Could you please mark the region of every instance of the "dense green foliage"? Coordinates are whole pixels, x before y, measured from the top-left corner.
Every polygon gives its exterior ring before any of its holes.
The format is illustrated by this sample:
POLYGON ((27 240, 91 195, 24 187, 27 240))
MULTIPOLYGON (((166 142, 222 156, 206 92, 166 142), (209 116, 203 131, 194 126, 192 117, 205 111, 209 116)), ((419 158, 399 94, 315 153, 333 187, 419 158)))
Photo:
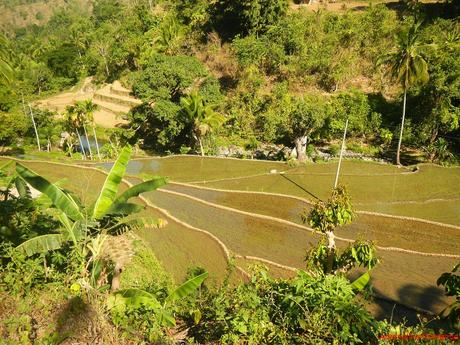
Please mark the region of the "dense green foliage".
MULTIPOLYGON (((402 140, 403 146, 417 149, 422 152, 442 137, 447 151, 454 150, 458 142, 459 118, 459 25, 444 13, 455 13, 455 4, 432 6, 406 4, 395 11, 381 5, 373 5, 359 11, 316 12, 289 9, 286 0, 190 1, 156 1, 118 2, 97 0, 92 8, 82 9, 72 5, 57 10, 47 24, 41 27, 33 26, 6 32, 1 54, 2 80, 10 80, 10 66, 14 71, 15 81, 5 84, 0 93, 0 107, 7 126, 0 126, 2 145, 22 144, 13 138, 24 133, 24 121, 15 122, 11 114, 21 114, 21 93, 28 100, 74 85, 85 76, 95 75, 97 83, 121 78, 145 104, 135 108, 129 116, 131 123, 123 140, 132 143, 139 141, 146 147, 162 152, 178 152, 188 146, 199 151, 179 99, 193 92, 198 92, 205 102, 214 106, 226 119, 226 124, 205 139, 204 152, 215 152, 219 145, 234 145, 255 149, 254 143, 275 143, 297 148, 303 161, 306 145, 333 141, 341 136, 345 120, 349 118, 351 136, 369 147, 368 153, 390 157, 393 153, 399 137, 401 96, 407 88, 407 111, 402 140), (406 36, 415 37, 407 54, 418 53, 414 66, 421 66, 419 62, 424 61, 424 84, 401 88, 393 82, 387 68, 380 64, 383 53, 395 51, 394 68, 403 60, 397 58, 406 36), (414 22, 422 22, 413 35, 414 22), (304 114, 309 114, 309 123, 304 122, 304 114), (302 121, 295 119, 300 113, 302 121)), ((439 161, 452 160, 453 155, 441 155, 439 161)), ((427 152, 427 158, 436 161, 431 154, 427 152)))
POLYGON ((220 341, 224 344, 237 344, 241 343, 256 344, 340 344, 369 343, 376 340, 378 335, 378 323, 364 310, 357 303, 351 286, 345 278, 333 276, 312 276, 303 271, 299 271, 296 278, 289 280, 271 278, 265 270, 259 268, 254 273, 249 283, 235 287, 223 286, 217 292, 197 301, 202 315, 201 319, 196 325, 192 317, 189 321, 190 333, 194 339, 200 343, 220 341))

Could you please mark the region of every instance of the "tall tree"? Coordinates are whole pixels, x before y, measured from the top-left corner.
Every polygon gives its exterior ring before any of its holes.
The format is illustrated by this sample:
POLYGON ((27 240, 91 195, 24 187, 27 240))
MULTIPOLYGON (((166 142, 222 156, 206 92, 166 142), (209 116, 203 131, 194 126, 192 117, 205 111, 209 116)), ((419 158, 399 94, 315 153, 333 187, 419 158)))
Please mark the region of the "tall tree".
POLYGON ((91 105, 88 106, 87 101, 77 101, 75 104, 77 115, 80 119, 79 123, 80 122, 83 128, 90 157, 92 161, 93 157, 91 146, 88 135, 87 131, 86 124, 90 123, 90 121, 87 110, 91 109, 91 105))
POLYGON ((382 61, 390 63, 392 76, 401 84, 404 92, 403 105, 403 109, 400 132, 397 149, 396 158, 396 164, 401 166, 400 159, 400 153, 406 113, 407 90, 412 86, 425 83, 429 80, 428 65, 422 56, 422 50, 427 46, 422 44, 419 39, 419 28, 421 23, 413 24, 408 30, 401 31, 396 37, 396 46, 395 50, 384 56, 382 61))
POLYGON ((319 100, 303 99, 304 98, 295 100, 291 112, 290 110, 289 117, 290 127, 289 131, 295 145, 297 155, 297 159, 301 162, 304 162, 307 158, 306 153, 306 149, 309 138, 314 132, 323 126, 325 119, 325 108, 320 105, 319 100))
POLYGON ((181 98, 181 104, 187 117, 187 121, 191 124, 192 135, 197 142, 199 143, 201 155, 204 156, 204 150, 202 141, 205 135, 215 129, 225 121, 224 117, 213 110, 211 105, 205 103, 202 97, 196 92, 192 92, 189 96, 181 98))
POLYGON ((66 117, 67 123, 69 128, 74 129, 77 135, 80 145, 82 154, 84 159, 86 159, 86 154, 82 139, 79 130, 82 126, 82 117, 78 114, 78 109, 75 105, 71 105, 66 107, 66 117))
POLYGON ((94 113, 97 109, 98 108, 97 104, 93 103, 91 99, 90 99, 83 101, 82 105, 83 105, 84 110, 87 121, 91 124, 97 152, 98 158, 101 159, 99 146, 96 132, 95 127, 96 127, 94 119, 94 113))

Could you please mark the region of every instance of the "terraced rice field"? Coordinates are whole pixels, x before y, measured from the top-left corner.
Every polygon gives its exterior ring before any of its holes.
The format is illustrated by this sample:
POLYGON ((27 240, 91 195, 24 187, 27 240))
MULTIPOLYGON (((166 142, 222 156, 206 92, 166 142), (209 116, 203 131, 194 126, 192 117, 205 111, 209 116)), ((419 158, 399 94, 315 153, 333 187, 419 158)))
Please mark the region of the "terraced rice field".
MULTIPOLYGON (((147 215, 167 220, 168 226, 162 229, 143 229, 138 231, 139 236, 145 240, 151 247, 164 266, 178 281, 182 281, 186 276, 188 268, 195 266, 203 267, 210 272, 211 280, 220 281, 227 267, 227 260, 222 249, 215 241, 204 234, 190 229, 157 210, 151 207, 147 207, 145 212, 147 215)), ((95 201, 106 177, 106 173, 94 169, 78 168, 61 164, 28 161, 21 163, 53 182, 61 181, 61 186, 75 193, 85 205, 89 205, 95 201)), ((119 189, 123 190, 128 187, 125 182, 119 189)), ((136 201, 145 204, 143 200, 136 201)), ((0 159, 0 165, 4 161, 0 159)))
MULTIPOLYGON (((140 235, 148 241, 166 268, 182 280, 188 266, 199 265, 208 269, 216 281, 223 278, 229 255, 235 257, 235 264, 246 272, 251 264, 259 262, 268 266, 272 274, 285 277, 295 275, 294 268, 303 268, 306 249, 318 241, 319 236, 301 222, 299 214, 310 207, 315 198, 326 198, 332 186, 336 164, 318 164, 300 168, 290 168, 282 163, 193 157, 185 156, 130 161, 127 181, 133 183, 140 181, 138 176, 157 175, 168 176, 171 182, 160 190, 143 195, 142 201, 156 206, 146 209, 150 214, 166 218, 170 224, 163 230, 141 230, 140 235)), ((348 185, 359 215, 352 225, 338 231, 338 246, 343 247, 356 238, 367 238, 375 241, 382 263, 372 272, 372 284, 377 294, 404 304, 435 312, 441 311, 449 301, 435 284, 437 278, 460 260, 460 226, 460 199, 460 169, 422 165, 418 173, 387 165, 349 161, 343 165, 341 180, 348 185), (387 210, 390 215, 374 214, 366 211, 378 212, 382 209, 387 210), (415 219, 394 216, 390 214, 423 218, 415 219), (454 224, 443 225, 434 221, 454 224)), ((103 184, 104 174, 95 170, 40 163, 27 163, 34 169, 51 179, 72 178, 72 189, 93 191, 103 184)), ((241 279, 245 275, 238 270, 236 278, 241 279)))
MULTIPOLYGON (((347 185, 357 209, 375 212, 426 219, 460 226, 460 167, 448 168, 427 164, 420 165, 420 169, 414 173, 411 169, 399 168, 392 165, 358 161, 345 161, 342 167, 340 182, 347 185)), ((309 164, 305 167, 290 168, 286 163, 187 156, 171 156, 173 157, 133 160, 127 172, 132 175, 141 175, 145 174, 167 176, 171 181, 188 183, 200 186, 226 190, 265 192, 295 196, 311 200, 327 198, 334 183, 336 162, 317 164, 309 164)), ((107 168, 110 163, 100 165, 107 168)))

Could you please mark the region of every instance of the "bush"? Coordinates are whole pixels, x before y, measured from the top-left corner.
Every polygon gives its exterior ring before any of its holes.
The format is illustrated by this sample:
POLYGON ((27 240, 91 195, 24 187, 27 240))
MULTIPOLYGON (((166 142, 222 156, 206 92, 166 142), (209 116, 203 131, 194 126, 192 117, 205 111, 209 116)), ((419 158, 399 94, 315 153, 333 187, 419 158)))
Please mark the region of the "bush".
POLYGON ((330 145, 328 149, 328 153, 332 155, 333 156, 337 156, 341 153, 340 152, 341 147, 338 145, 333 144, 331 145, 330 145))
POLYGON ((380 154, 381 154, 381 148, 376 146, 360 144, 358 143, 350 143, 346 145, 347 149, 348 150, 353 151, 353 152, 369 156, 376 156, 380 154))
POLYGON ((331 275, 314 277, 301 270, 294 280, 272 279, 264 268, 256 268, 250 282, 236 287, 223 286, 215 293, 209 293, 197 302, 197 307, 201 312, 201 320, 197 323, 191 317, 187 322, 192 340, 199 343, 212 342, 220 342, 224 344, 327 344, 336 343, 345 344, 368 343, 377 339, 378 323, 357 303, 350 284, 345 278, 331 275))

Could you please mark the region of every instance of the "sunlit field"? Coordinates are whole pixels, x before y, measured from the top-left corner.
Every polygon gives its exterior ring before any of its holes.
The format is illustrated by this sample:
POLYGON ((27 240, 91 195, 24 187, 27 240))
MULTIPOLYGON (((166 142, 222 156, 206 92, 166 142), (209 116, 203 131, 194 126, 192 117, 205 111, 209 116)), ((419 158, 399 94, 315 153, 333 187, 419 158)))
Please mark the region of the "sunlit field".
MULTIPOLYGON (((326 197, 334 174, 335 163, 308 165, 304 168, 290 168, 285 164, 279 163, 186 157, 130 161, 128 182, 137 183, 143 179, 135 176, 164 175, 169 177, 170 183, 159 190, 144 194, 144 200, 158 208, 147 207, 144 215, 165 218, 169 223, 164 229, 142 229, 137 232, 149 245, 166 268, 179 281, 186 277, 188 268, 198 266, 206 268, 215 282, 221 281, 225 277, 228 259, 222 244, 226 247, 236 266, 246 271, 255 263, 265 264, 275 276, 286 277, 295 274, 289 268, 304 268, 305 251, 319 240, 320 236, 314 233, 302 222, 300 214, 309 208, 316 197, 326 197), (203 183, 195 180, 199 176, 216 182, 203 183), (259 183, 261 187, 250 189, 250 181, 259 183), (246 178, 247 174, 260 176, 246 178), (224 186, 228 191, 215 188, 224 186), (286 176, 278 173, 287 170, 286 176), (159 207, 170 214, 160 212, 159 207)), ((455 184, 459 170, 423 165, 418 173, 385 165, 351 161, 344 163, 342 180, 349 186, 358 214, 353 224, 337 231, 338 246, 343 248, 352 240, 363 238, 373 240, 377 246, 381 264, 371 273, 375 293, 404 304, 438 312, 444 308, 448 300, 434 284, 438 276, 455 264, 458 258, 429 256, 423 254, 457 254, 460 241, 460 229, 453 226, 445 226, 428 221, 363 213, 367 209, 379 211, 368 206, 376 203, 380 194, 383 203, 391 205, 392 199, 413 212, 413 199, 422 200, 427 197, 454 198, 460 193, 455 184), (425 184, 426 190, 404 194, 410 186, 415 187, 439 175, 432 184, 425 184), (391 196, 384 193, 393 182, 403 190, 394 189, 391 196), (395 251, 388 247, 414 251, 419 253, 395 251), (441 187, 435 195, 433 184, 441 187), (382 184, 378 185, 376 181, 382 179, 382 184), (374 183, 382 188, 371 187, 374 183), (366 185, 370 192, 364 192, 366 185)), ((106 175, 96 169, 30 161, 23 163, 53 181, 61 180, 63 186, 76 192, 87 205, 93 200, 106 175)), ((240 272, 236 271, 233 278, 244 279, 240 272)), ((454 208, 459 206, 450 201, 454 208)))

